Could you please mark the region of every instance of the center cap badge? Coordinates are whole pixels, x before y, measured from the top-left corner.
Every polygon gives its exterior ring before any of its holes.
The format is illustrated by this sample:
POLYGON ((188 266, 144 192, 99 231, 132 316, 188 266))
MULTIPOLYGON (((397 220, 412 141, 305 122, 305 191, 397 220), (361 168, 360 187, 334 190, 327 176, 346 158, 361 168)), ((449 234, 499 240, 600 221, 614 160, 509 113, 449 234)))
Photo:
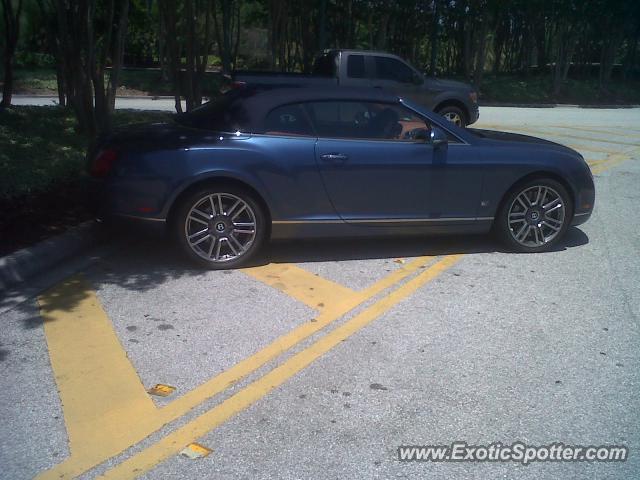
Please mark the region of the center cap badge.
POLYGON ((216 231, 221 232, 223 232, 225 229, 225 224, 222 222, 220 222, 215 225, 215 227, 216 231))

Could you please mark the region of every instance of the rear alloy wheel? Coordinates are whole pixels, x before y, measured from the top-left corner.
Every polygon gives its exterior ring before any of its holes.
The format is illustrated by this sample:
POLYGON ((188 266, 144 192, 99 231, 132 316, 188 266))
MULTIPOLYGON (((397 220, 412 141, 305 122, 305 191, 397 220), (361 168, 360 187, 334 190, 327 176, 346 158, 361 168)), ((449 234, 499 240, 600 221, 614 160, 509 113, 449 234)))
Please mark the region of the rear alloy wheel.
POLYGON ((464 113, 460 108, 453 106, 447 106, 437 111, 437 113, 441 115, 446 119, 457 126, 462 127, 466 127, 466 117, 464 113))
POLYGON ((236 267, 247 261, 258 249, 264 238, 265 226, 265 217, 259 205, 249 194, 239 189, 223 186, 219 188, 207 188, 190 195, 179 207, 175 225, 178 241, 189 257, 201 265, 211 269, 223 269, 236 267))
POLYGON ((572 212, 572 205, 568 194, 565 188, 557 182, 549 179, 535 179, 513 190, 504 203, 499 214, 498 224, 499 232, 506 244, 516 251, 533 253, 549 250, 561 239, 568 227, 572 212))

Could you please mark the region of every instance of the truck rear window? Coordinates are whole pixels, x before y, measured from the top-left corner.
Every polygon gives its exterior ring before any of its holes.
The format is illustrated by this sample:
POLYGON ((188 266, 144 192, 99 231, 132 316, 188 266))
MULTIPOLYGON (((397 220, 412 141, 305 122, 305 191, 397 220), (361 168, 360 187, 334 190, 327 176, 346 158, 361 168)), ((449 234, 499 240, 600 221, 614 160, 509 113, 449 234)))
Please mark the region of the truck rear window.
POLYGON ((333 53, 327 53, 317 57, 314 63, 313 71, 313 75, 331 77, 336 76, 336 55, 333 53))
POLYGON ((347 73, 348 77, 353 78, 365 78, 365 60, 363 55, 349 55, 347 62, 347 73))

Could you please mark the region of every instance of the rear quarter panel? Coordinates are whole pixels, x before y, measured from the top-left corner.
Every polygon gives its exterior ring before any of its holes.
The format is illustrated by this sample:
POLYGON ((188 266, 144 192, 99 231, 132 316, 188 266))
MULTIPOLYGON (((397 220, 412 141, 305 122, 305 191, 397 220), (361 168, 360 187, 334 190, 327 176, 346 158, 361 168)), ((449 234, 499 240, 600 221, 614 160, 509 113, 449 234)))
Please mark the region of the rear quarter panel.
POLYGON ((296 219, 308 216, 310 211, 320 216, 336 216, 327 197, 315 164, 314 153, 315 138, 283 138, 256 135, 248 138, 227 138, 217 141, 195 142, 186 147, 148 151, 129 151, 120 162, 114 179, 110 182, 112 209, 119 213, 141 216, 141 206, 145 209, 150 217, 165 218, 178 197, 189 188, 204 181, 230 179, 239 181, 253 188, 269 206, 272 219, 296 219))

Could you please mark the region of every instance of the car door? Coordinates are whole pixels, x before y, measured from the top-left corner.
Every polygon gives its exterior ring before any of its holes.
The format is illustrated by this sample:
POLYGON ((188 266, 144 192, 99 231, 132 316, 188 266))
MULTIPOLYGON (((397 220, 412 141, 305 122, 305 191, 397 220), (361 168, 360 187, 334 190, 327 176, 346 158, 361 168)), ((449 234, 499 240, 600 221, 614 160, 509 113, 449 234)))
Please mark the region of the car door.
POLYGON ((387 223, 400 225, 407 222, 423 222, 473 220, 477 212, 482 183, 480 166, 466 155, 468 145, 456 142, 454 136, 448 148, 436 148, 421 139, 429 136, 432 127, 428 121, 401 104, 342 101, 312 102, 306 105, 319 136, 316 145, 316 161, 329 197, 341 218, 348 223, 373 224, 387 223))
POLYGON ((423 105, 431 107, 433 94, 425 83, 424 77, 408 65, 399 59, 391 56, 373 55, 371 59, 372 84, 374 87, 387 89, 400 95, 404 98, 412 100, 423 105))
POLYGON ((367 73, 366 63, 367 57, 362 54, 349 53, 343 52, 340 56, 339 82, 341 86, 371 87, 371 79, 367 73))

